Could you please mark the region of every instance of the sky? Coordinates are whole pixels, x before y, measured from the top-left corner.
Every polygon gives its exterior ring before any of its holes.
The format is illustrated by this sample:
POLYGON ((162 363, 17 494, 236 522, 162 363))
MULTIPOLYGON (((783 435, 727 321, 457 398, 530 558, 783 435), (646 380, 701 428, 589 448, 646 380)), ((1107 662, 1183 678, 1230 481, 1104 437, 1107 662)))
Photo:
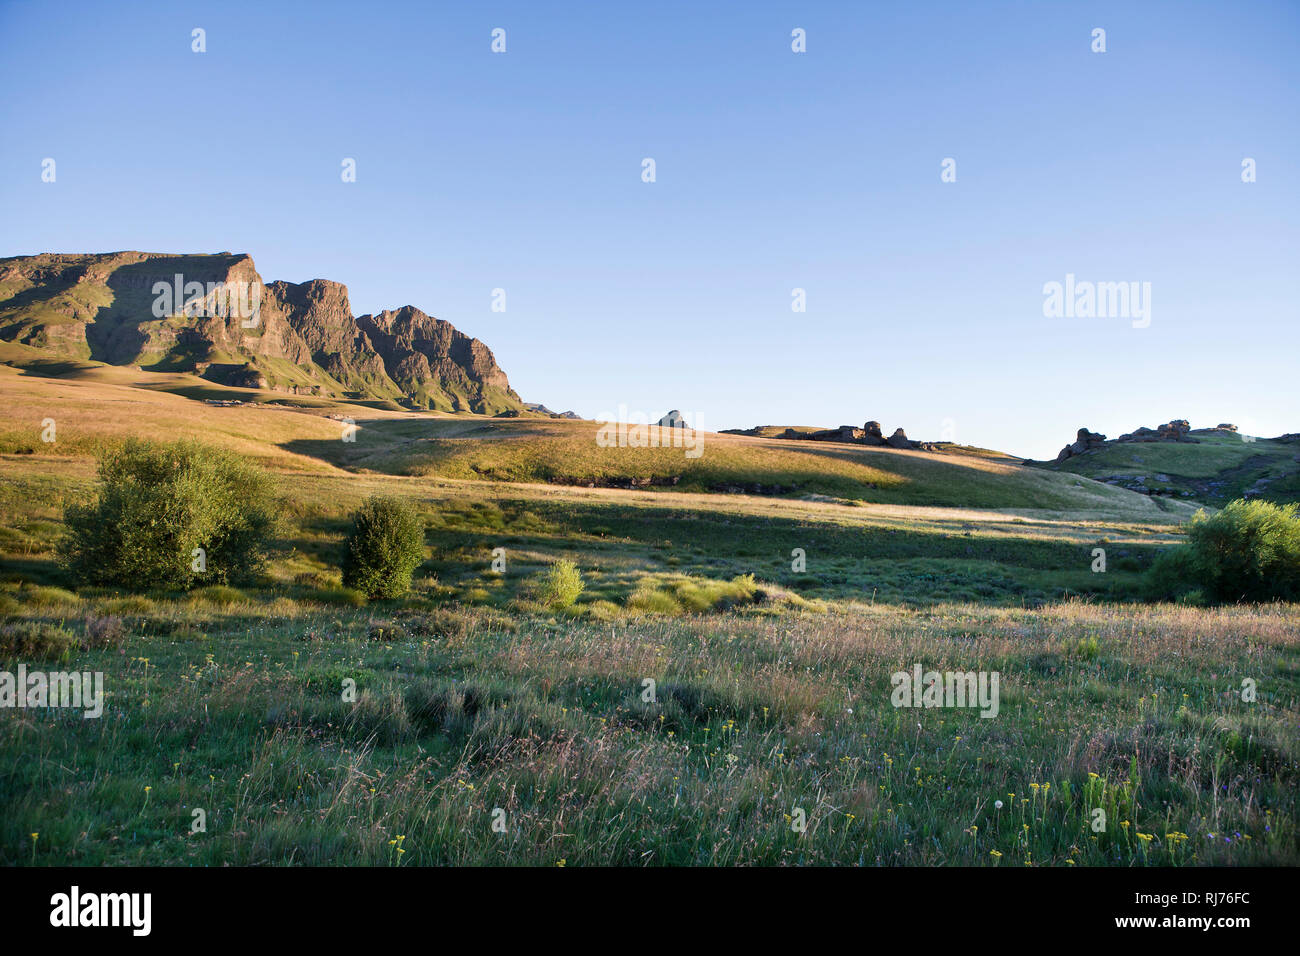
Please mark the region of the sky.
POLYGON ((0 1, 0 256, 56 252, 248 252, 266 281, 326 278, 347 284, 355 314, 412 304, 488 344, 522 398, 591 417, 623 407, 656 418, 674 407, 706 430, 769 424, 902 426, 912 439, 949 439, 1037 458, 1052 457, 1082 426, 1111 435, 1184 417, 1196 428, 1229 421, 1258 436, 1300 429, 1300 2, 737 3, 67 3, 0 1), (1148 315, 1048 315, 1046 285, 1136 282, 1148 315), (44 159, 55 159, 56 181, 42 182, 44 159), (343 160, 355 160, 355 182, 343 182, 343 160), (505 52, 492 52, 495 29, 505 30, 505 52), (505 290, 505 311, 493 311, 494 289, 505 290), (195 28, 204 30, 205 52, 193 52, 195 28))

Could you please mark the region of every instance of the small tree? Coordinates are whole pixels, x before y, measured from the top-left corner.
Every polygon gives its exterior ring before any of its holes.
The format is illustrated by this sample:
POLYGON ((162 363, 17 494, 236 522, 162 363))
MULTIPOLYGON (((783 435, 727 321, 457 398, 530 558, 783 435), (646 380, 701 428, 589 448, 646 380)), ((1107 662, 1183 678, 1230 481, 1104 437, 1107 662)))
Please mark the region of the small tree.
POLYGON ((567 559, 562 559, 557 561, 544 571, 540 572, 535 576, 532 587, 537 602, 558 610, 572 606, 584 589, 584 583, 579 570, 575 563, 567 559))
POLYGON ((1281 506, 1262 501, 1235 500, 1212 517, 1198 511, 1187 529, 1188 543, 1163 554, 1152 567, 1149 580, 1155 598, 1175 598, 1197 589, 1210 601, 1221 603, 1244 601, 1300 600, 1300 504, 1281 506))
POLYGON ((181 589, 253 578, 265 568, 268 542, 276 526, 277 511, 268 476, 238 456, 197 442, 158 443, 132 439, 99 460, 98 475, 101 484, 94 502, 69 506, 65 512, 66 535, 59 547, 64 565, 82 581, 131 589, 181 589))
POLYGON ((400 499, 374 495, 353 515, 353 526, 345 545, 342 579, 345 586, 360 591, 370 598, 396 598, 410 590, 412 573, 424 560, 424 525, 409 504, 400 499))

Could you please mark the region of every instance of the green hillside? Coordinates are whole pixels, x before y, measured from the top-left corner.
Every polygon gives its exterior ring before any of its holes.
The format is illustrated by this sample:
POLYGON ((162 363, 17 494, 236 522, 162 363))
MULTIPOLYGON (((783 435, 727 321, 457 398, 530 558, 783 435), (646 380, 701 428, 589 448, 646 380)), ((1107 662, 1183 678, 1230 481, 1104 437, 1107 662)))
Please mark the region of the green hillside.
POLYGON ((1034 463, 1036 467, 1053 472, 1074 474, 1154 496, 1194 501, 1218 506, 1240 497, 1254 497, 1278 503, 1300 501, 1300 440, 1254 439, 1231 433, 1205 429, 1191 432, 1198 442, 1111 443, 1055 463, 1034 463))

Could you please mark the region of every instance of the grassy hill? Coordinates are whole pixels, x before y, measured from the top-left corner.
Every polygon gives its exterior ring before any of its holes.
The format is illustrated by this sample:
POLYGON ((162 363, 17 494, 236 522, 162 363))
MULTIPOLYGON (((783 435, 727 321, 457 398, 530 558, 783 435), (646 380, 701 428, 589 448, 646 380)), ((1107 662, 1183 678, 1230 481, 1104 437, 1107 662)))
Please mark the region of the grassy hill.
POLYGON ((1262 438, 1243 440, 1243 436, 1202 428, 1191 433, 1199 442, 1112 443, 1056 463, 1033 463, 1044 470, 1079 475, 1149 494, 1221 505, 1240 497, 1255 497, 1278 503, 1300 502, 1300 440, 1280 441, 1262 438))
MULTIPOLYGON (((144 433, 159 436, 196 434, 277 466, 299 470, 340 470, 428 478, 725 493, 938 507, 959 507, 1116 516, 1161 521, 1192 513, 1183 503, 1151 498, 1074 476, 1027 468, 1015 462, 953 451, 923 452, 700 433, 701 456, 687 459, 681 448, 600 447, 596 441, 597 424, 586 421, 458 416, 405 411, 382 402, 362 404, 219 386, 188 374, 143 372, 89 363, 62 363, 53 378, 0 367, 0 401, 23 411, 0 426, 0 452, 87 455, 104 442, 144 433), (40 441, 41 421, 57 411, 58 440, 50 446, 40 441), (266 402, 264 407, 214 408, 196 399, 266 402), (343 441, 341 417, 356 422, 355 441, 343 441)), ((667 442, 670 431, 650 427, 655 439, 667 442)))

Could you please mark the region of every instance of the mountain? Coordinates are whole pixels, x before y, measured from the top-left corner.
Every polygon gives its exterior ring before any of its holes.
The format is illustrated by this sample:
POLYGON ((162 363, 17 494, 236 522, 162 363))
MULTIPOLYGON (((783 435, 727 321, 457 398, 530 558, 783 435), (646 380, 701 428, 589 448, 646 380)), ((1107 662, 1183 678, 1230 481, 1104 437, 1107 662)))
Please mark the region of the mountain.
POLYGON ((219 384, 301 394, 396 403, 406 407, 492 415, 525 409, 487 345, 412 306, 360 316, 352 315, 346 286, 329 280, 263 282, 250 256, 242 254, 181 255, 120 252, 104 254, 48 254, 0 259, 0 361, 16 365, 55 358, 131 366, 154 371, 190 371, 219 384))
POLYGON ((1223 423, 1213 427, 1192 429, 1186 420, 1176 419, 1154 429, 1143 427, 1113 439, 1081 427, 1074 442, 1064 447, 1053 462, 1026 462, 1032 466, 1079 475, 1155 497, 1174 497, 1220 506, 1236 498, 1259 498, 1277 503, 1300 501, 1300 434, 1287 434, 1272 438, 1242 435, 1233 424, 1223 423))

